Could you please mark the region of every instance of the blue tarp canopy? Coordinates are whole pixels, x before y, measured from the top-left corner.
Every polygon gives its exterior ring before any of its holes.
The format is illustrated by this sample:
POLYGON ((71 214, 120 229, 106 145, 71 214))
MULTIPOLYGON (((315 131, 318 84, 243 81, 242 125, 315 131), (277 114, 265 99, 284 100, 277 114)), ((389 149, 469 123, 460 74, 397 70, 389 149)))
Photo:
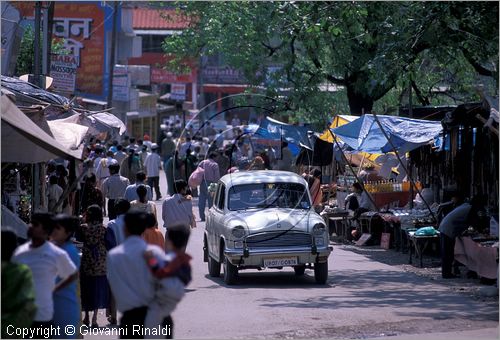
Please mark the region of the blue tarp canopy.
POLYGON ((254 136, 258 136, 264 139, 281 140, 288 142, 290 150, 296 156, 299 152, 301 143, 306 146, 312 149, 311 143, 309 140, 308 133, 309 129, 304 126, 299 126, 291 125, 269 117, 266 117, 261 123, 254 136))
MULTIPOLYGON (((377 115, 379 120, 390 140, 397 150, 401 152, 407 152, 435 140, 439 137, 443 130, 441 122, 430 121, 392 116, 377 115)), ((355 151, 373 153, 384 153, 393 151, 391 145, 386 138, 376 121, 374 116, 370 114, 366 114, 349 123, 330 130, 340 138, 355 151)))

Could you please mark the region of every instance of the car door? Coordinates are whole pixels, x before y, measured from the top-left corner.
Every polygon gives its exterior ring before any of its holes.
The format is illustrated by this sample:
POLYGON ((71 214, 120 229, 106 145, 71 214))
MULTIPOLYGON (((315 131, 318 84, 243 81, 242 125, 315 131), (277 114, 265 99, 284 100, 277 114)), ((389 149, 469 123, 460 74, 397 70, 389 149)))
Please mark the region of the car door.
POLYGON ((224 210, 225 212, 225 186, 223 183, 219 183, 218 188, 218 192, 217 199, 213 206, 213 214, 214 238, 213 243, 214 241, 214 248, 212 248, 216 251, 217 257, 216 257, 221 263, 223 259, 219 259, 218 256, 220 253, 220 241, 221 235, 225 234, 224 224, 225 218, 224 210))
POLYGON ((219 223, 220 219, 223 214, 219 208, 219 202, 221 194, 221 190, 223 186, 219 183, 217 187, 213 206, 209 210, 207 217, 207 228, 209 248, 209 252, 213 258, 218 259, 218 253, 219 255, 218 246, 218 241, 220 238, 220 232, 219 223))

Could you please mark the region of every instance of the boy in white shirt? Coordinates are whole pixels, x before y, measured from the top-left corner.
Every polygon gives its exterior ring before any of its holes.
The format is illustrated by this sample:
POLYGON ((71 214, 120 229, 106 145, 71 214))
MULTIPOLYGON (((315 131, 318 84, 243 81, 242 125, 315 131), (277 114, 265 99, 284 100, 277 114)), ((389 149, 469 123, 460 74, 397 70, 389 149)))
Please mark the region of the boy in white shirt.
MULTIPOLYGON (((15 251, 12 260, 13 262, 27 265, 31 269, 32 273, 35 293, 35 302, 37 310, 32 327, 40 329, 51 328, 54 310, 53 301, 53 292, 63 288, 78 278, 78 270, 71 260, 67 252, 48 241, 48 239, 54 227, 54 223, 52 219, 52 214, 44 213, 34 213, 31 218, 30 228, 28 230, 28 236, 31 240, 18 247, 15 251), (63 278, 56 286, 56 277, 63 278)), ((36 334, 41 336, 44 334, 36 334)))

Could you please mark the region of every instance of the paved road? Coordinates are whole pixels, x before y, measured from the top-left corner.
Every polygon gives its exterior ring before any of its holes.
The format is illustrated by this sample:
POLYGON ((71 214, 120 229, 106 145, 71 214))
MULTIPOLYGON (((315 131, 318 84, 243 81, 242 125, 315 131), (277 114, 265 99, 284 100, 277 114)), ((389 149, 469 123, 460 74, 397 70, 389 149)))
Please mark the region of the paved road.
MULTIPOLYGON (((450 331, 449 338, 461 337, 467 339, 467 332, 474 331, 474 339, 498 339, 498 302, 481 301, 452 291, 444 281, 432 281, 389 265, 377 262, 361 254, 357 254, 339 246, 335 248, 329 259, 329 278, 326 285, 315 285, 312 271, 307 269, 305 277, 296 277, 292 269, 259 271, 251 270, 240 272, 240 283, 235 286, 226 286, 221 278, 210 278, 207 273, 207 265, 203 262, 202 247, 204 224, 199 222, 197 228, 193 230, 188 250, 193 257, 193 280, 184 299, 173 313, 176 338, 202 339, 211 338, 252 338, 257 339, 278 338, 282 339, 313 338, 372 338, 389 336, 393 339, 414 339, 408 334, 424 334, 416 338, 437 338, 450 331)), ((162 188, 165 188, 165 178, 161 177, 162 188)), ((99 324, 107 324, 101 315, 99 324)), ((161 205, 158 201, 159 214, 161 217, 161 205)))

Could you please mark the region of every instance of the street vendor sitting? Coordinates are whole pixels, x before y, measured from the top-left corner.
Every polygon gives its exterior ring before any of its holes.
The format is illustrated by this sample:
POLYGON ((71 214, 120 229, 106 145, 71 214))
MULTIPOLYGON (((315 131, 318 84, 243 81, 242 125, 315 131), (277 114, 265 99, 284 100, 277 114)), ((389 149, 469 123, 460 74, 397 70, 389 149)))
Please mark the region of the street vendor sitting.
POLYGON ((372 205, 368 197, 368 195, 363 189, 360 183, 356 182, 352 185, 352 193, 347 196, 345 200, 345 205, 346 209, 354 212, 353 218, 356 219, 363 213, 372 210, 372 205))

